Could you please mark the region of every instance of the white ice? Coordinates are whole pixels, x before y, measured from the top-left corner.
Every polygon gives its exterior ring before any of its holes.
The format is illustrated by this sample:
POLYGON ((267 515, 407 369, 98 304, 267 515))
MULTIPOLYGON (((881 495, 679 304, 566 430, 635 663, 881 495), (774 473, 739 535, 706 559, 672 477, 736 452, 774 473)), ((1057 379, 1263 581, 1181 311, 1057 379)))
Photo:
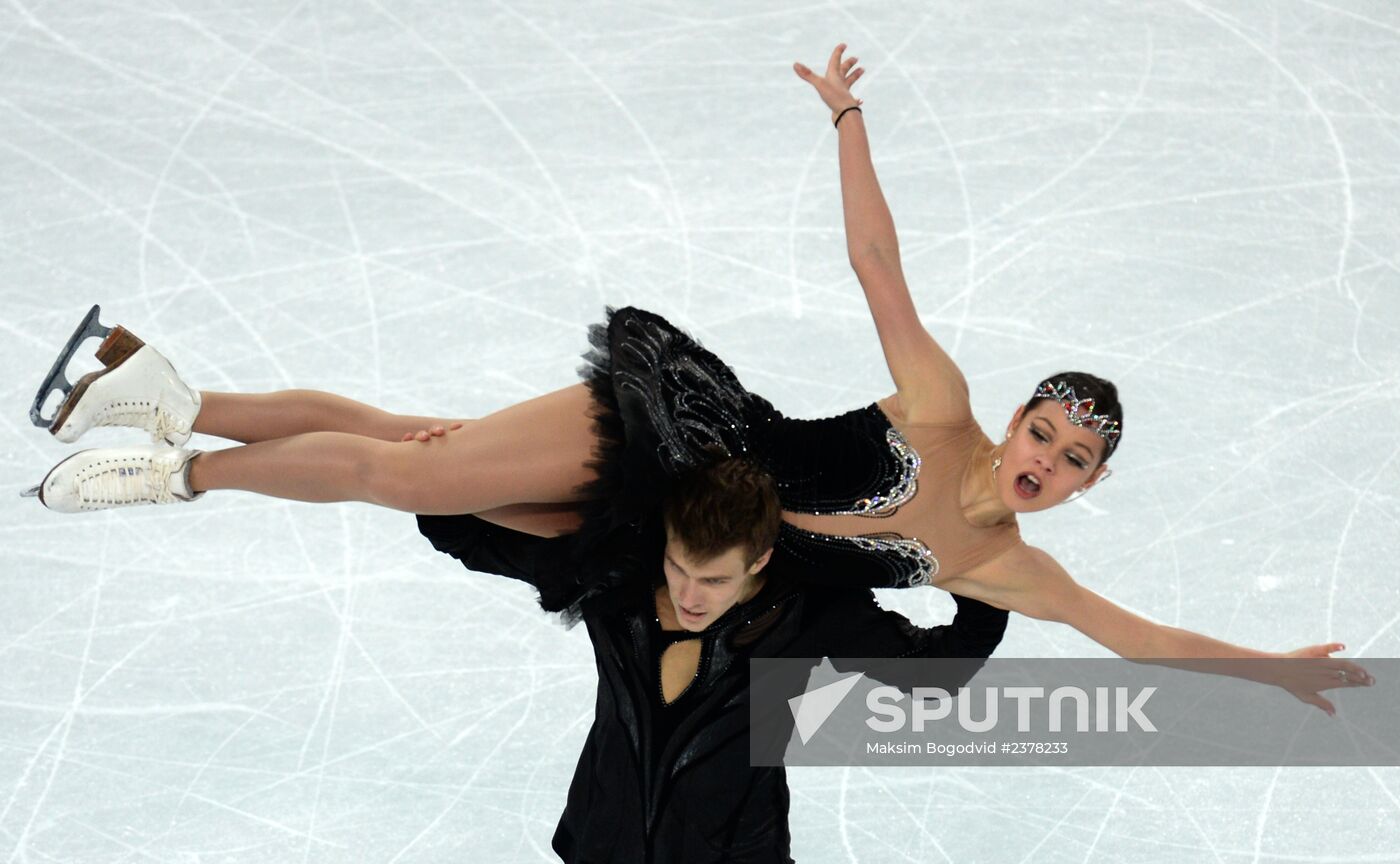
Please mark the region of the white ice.
MULTIPOLYGON (((790 65, 820 65, 841 40, 869 71, 856 88, 923 319, 968 374, 976 413, 994 438, 1042 374, 1083 367, 1116 380, 1127 407, 1117 474, 1081 502, 1021 523, 1026 539, 1051 551, 1081 582, 1143 615, 1249 646, 1279 651, 1337 639, 1356 657, 1400 656, 1400 497, 1400 7, 1388 2, 1222 2, 513 3, 13 0, 0 10, 0 467, 0 860, 15 862, 401 862, 554 860, 548 845, 590 716, 595 680, 587 638, 536 613, 526 587, 467 572, 421 540, 409 515, 360 505, 307 505, 222 493, 193 504, 62 518, 17 495, 69 451, 25 418, 53 356, 91 303, 163 351, 189 381, 206 390, 326 389, 399 411, 475 416, 572 382, 585 331, 607 304, 651 307, 691 330, 787 413, 816 417, 865 404, 892 389, 859 288, 846 261, 834 136, 827 111, 790 65)), ((980 769, 792 770, 794 855, 799 862, 1319 862, 1400 860, 1400 772, 1394 769, 980 769)), ((1002 656, 1100 656, 1106 651, 1067 627, 1015 617, 1002 656)), ((883 601, 930 625, 952 614, 946 595, 923 589, 882 594, 883 601)), ((140 440, 107 429, 88 446, 140 440)))

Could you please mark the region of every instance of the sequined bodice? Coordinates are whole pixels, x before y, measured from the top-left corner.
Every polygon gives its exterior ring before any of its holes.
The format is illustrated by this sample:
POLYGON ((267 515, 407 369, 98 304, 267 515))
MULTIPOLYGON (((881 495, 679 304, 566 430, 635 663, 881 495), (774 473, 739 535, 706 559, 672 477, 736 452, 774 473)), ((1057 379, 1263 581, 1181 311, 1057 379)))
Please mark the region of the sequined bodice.
MULTIPOLYGON (((1015 520, 982 528, 970 524, 963 514, 960 496, 969 467, 985 462, 992 445, 971 417, 957 423, 895 426, 877 404, 850 415, 810 423, 845 425, 848 436, 854 432, 880 441, 887 452, 869 465, 883 466, 870 476, 871 487, 841 503, 830 494, 834 490, 822 483, 824 495, 810 496, 802 494, 815 477, 802 484, 780 475, 780 493, 785 509, 780 548, 818 569, 833 569, 864 582, 885 587, 918 586, 963 573, 1019 542, 1015 520), (855 414, 861 417, 860 423, 841 423, 855 414)), ((870 458, 849 441, 845 459, 870 458)), ((840 459, 829 447, 828 456, 840 459)))

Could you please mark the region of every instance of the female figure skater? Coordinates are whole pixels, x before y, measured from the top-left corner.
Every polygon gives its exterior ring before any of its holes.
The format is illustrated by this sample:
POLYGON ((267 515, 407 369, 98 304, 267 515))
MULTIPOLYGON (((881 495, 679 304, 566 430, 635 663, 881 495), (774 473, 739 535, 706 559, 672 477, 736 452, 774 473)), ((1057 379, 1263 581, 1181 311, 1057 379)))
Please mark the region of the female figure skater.
MULTIPOLYGON (((619 310, 589 332, 593 345, 581 383, 472 421, 393 415, 331 394, 297 391, 252 395, 199 392, 185 385, 164 358, 124 330, 93 327, 93 312, 56 363, 48 387, 85 334, 107 334, 98 355, 106 368, 71 387, 53 420, 39 417, 43 389, 31 416, 67 443, 94 425, 139 426, 170 445, 183 445, 192 431, 245 442, 245 446, 204 453, 161 446, 80 452, 56 466, 34 491, 48 508, 66 512, 196 499, 209 490, 235 489, 309 502, 362 501, 424 515, 474 514, 506 527, 547 535, 578 529, 581 554, 659 508, 669 478, 714 458, 716 452, 754 457, 776 477, 785 513, 775 555, 793 556, 813 580, 874 587, 929 585, 1033 617, 1064 622, 1125 658, 1329 657, 1341 644, 1314 645, 1281 655, 1247 649, 1138 617, 1078 584, 1050 555, 1021 541, 1015 516, 1051 508, 1099 483, 1122 437, 1122 410, 1113 384, 1084 373, 1059 373, 1039 382, 1007 422, 1004 441, 993 446, 974 421, 964 375, 920 323, 901 269, 895 229, 872 166, 861 110, 849 87, 864 73, 838 44, 822 76, 797 63, 794 69, 828 105, 837 129, 848 257, 867 297, 896 393, 842 416, 818 420, 791 420, 743 388, 727 366, 660 317, 637 309, 619 310)), ((1333 712, 1318 690, 1370 683, 1364 668, 1340 659, 1314 665, 1313 677, 1283 685, 1301 700, 1333 712)))

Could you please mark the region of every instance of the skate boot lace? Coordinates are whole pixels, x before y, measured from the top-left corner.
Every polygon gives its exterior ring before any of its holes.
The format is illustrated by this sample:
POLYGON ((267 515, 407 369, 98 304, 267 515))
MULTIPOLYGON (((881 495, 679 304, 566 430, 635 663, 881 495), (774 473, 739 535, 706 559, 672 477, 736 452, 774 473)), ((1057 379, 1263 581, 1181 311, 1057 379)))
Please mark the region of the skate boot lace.
POLYGON ((86 476, 79 480, 79 496, 84 504, 103 504, 114 505, 144 503, 170 503, 179 500, 170 489, 170 478, 174 465, 169 461, 150 459, 137 460, 117 459, 102 462, 86 476))
POLYGON ((159 438, 166 438, 176 435, 187 435, 190 430, 172 413, 161 404, 147 400, 123 400, 106 404, 94 422, 94 426, 117 426, 141 428, 159 438))

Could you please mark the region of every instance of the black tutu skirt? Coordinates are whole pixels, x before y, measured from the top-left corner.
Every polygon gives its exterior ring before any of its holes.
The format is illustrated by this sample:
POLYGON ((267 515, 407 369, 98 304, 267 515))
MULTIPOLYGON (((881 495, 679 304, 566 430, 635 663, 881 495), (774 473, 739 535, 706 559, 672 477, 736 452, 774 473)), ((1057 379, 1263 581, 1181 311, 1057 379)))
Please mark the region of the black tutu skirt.
MULTIPOLYGON (((646 578, 660 578, 660 555, 650 562, 635 560, 639 550, 655 553, 655 542, 639 542, 638 534, 657 531, 656 519, 674 478, 688 470, 724 458, 746 455, 774 475, 784 510, 811 513, 863 513, 871 516, 871 502, 889 501, 892 491, 911 484, 917 469, 882 411, 874 404, 834 417, 812 420, 786 418, 765 399, 747 390, 727 364, 658 314, 630 307, 608 310, 605 322, 589 327, 589 348, 579 372, 591 395, 596 443, 591 465, 597 477, 582 488, 582 526, 572 540, 578 589, 572 602, 541 597, 541 605, 576 622, 584 602, 641 573, 646 578)), ((784 523, 770 568, 805 583, 898 588, 910 584, 917 563, 902 555, 898 545, 862 543, 805 532, 784 523)))

